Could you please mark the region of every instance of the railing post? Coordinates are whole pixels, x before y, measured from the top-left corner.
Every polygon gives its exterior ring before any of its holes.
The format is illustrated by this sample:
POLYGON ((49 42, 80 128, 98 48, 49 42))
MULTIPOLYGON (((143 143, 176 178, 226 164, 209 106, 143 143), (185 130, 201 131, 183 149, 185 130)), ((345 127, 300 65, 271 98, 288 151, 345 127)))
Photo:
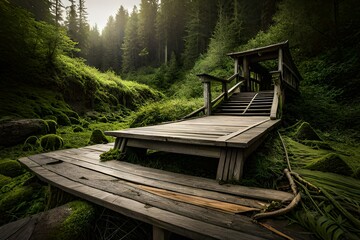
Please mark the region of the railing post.
POLYGON ((204 99, 205 109, 205 113, 207 116, 211 115, 212 110, 211 107, 211 83, 210 81, 203 78, 202 77, 202 81, 204 85, 204 99))
POLYGON ((222 83, 222 90, 224 94, 224 99, 227 100, 228 100, 228 92, 227 83, 222 83))
POLYGON ((247 57, 245 55, 243 58, 243 76, 246 82, 246 87, 247 91, 250 91, 251 90, 250 81, 250 76, 249 61, 247 57))

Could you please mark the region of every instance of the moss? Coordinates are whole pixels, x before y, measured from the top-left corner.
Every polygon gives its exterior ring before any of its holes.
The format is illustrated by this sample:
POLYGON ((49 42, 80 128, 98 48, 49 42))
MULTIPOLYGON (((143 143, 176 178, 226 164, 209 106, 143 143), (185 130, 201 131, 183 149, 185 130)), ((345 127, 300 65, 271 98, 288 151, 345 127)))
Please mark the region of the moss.
POLYGON ((57 118, 57 123, 62 126, 70 126, 71 124, 71 122, 68 116, 65 114, 61 112, 59 112, 59 114, 58 112, 56 116, 57 118))
POLYGON ((47 132, 50 134, 56 134, 57 124, 57 122, 53 120, 45 120, 48 126, 49 131, 47 132))
POLYGON ((73 129, 73 131, 74 133, 79 132, 84 132, 84 129, 83 128, 79 126, 75 126, 73 129))
POLYGON ((98 121, 103 123, 107 123, 108 121, 108 119, 104 116, 103 116, 99 118, 98 121))
POLYGON ((353 178, 360 179, 360 168, 359 168, 355 170, 352 176, 353 178))
POLYGON ((124 152, 123 154, 119 149, 110 149, 109 151, 105 152, 100 155, 100 161, 119 160, 123 160, 125 156, 124 152))
POLYGON ((40 145, 44 150, 55 150, 59 149, 64 146, 62 145, 64 144, 63 140, 60 136, 53 134, 50 134, 43 136, 39 139, 40 145))
POLYGON ((309 123, 305 122, 304 122, 300 124, 296 130, 294 137, 295 137, 300 140, 311 140, 322 141, 322 140, 316 132, 311 126, 309 123))
POLYGON ((91 135, 89 144, 97 144, 108 143, 108 141, 106 137, 102 131, 98 129, 95 129, 92 133, 92 135, 91 135))
POLYGON ((21 203, 30 199, 33 193, 33 188, 30 186, 18 186, 20 187, 16 187, 10 191, 7 192, 1 195, 0 200, 0 213, 3 213, 8 210, 21 203))
POLYGON ((72 125, 73 124, 81 124, 80 120, 76 118, 72 117, 69 117, 69 119, 72 125))
POLYGON ((352 170, 347 164, 341 157, 340 155, 334 153, 330 153, 318 159, 314 159, 313 162, 306 166, 305 168, 312 170, 316 170, 326 172, 330 172, 344 175, 349 176, 353 174, 352 170))
POLYGON ((25 141, 24 144, 28 144, 35 145, 37 143, 38 139, 36 136, 32 136, 28 137, 25 141))
POLYGON ((93 206, 86 202, 82 201, 75 201, 68 204, 71 210, 71 214, 65 220, 60 227, 58 231, 55 236, 55 239, 63 240, 76 239, 82 239, 89 234, 87 234, 90 230, 92 223, 95 218, 95 210, 93 206))
POLYGON ((333 149, 327 142, 315 140, 305 140, 301 141, 301 143, 314 149, 320 149, 329 150, 333 150, 333 149))
POLYGON ((12 160, 6 160, 0 162, 0 174, 2 174, 9 177, 14 177, 18 176, 22 174, 23 170, 19 162, 12 160))
POLYGON ((57 117, 53 115, 48 115, 42 118, 45 120, 52 120, 56 122, 57 122, 57 117))
POLYGON ((0 189, 4 186, 11 182, 12 178, 4 175, 0 174, 0 189))

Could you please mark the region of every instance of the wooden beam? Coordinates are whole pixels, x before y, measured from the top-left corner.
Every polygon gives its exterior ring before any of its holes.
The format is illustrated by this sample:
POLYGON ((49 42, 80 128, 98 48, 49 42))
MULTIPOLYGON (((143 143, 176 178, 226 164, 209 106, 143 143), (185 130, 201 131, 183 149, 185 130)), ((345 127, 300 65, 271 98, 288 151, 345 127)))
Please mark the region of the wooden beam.
POLYGON ((166 230, 162 228, 158 227, 154 225, 153 226, 153 240, 166 240, 168 239, 168 235, 166 230))
POLYGON ((211 98, 211 82, 209 81, 205 82, 203 82, 204 86, 204 97, 205 113, 206 115, 210 116, 212 111, 211 98))
POLYGON ((249 62, 247 57, 244 57, 243 60, 243 76, 245 80, 246 83, 246 87, 247 91, 250 91, 250 75, 249 62))

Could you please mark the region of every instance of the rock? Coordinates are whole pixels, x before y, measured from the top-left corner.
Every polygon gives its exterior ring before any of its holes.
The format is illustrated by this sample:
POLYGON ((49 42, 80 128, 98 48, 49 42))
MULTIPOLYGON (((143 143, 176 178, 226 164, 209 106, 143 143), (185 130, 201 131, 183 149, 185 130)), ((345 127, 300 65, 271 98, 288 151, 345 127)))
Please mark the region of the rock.
POLYGON ((40 145, 44 150, 57 150, 64 146, 63 145, 63 140, 60 136, 53 134, 49 134, 44 136, 39 139, 40 145))
POLYGON ((30 151, 34 150, 37 146, 38 142, 38 138, 35 136, 32 136, 28 137, 25 141, 22 149, 24 150, 22 151, 30 151))
POLYGON ((89 144, 97 144, 108 143, 108 141, 104 134, 101 130, 96 129, 96 130, 93 131, 91 137, 90 136, 90 140, 89 144))
POLYGON ((302 122, 298 128, 297 128, 295 133, 295 137, 300 140, 311 140, 322 141, 322 140, 311 126, 309 123, 305 122, 302 122))
POLYGON ((0 146, 11 146, 22 143, 30 136, 35 135, 42 135, 47 133, 48 127, 45 121, 40 119, 24 119, 20 120, 16 120, 0 124, 0 146))
POLYGON ((10 177, 15 177, 21 175, 23 172, 23 170, 19 162, 18 161, 10 160, 3 160, 1 161, 0 162, 0 174, 10 177))

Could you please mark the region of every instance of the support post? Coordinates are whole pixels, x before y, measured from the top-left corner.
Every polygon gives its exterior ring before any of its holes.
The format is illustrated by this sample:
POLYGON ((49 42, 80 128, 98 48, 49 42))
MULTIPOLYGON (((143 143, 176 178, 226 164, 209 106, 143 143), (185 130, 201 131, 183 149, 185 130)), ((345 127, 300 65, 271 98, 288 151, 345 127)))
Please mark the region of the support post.
POLYGON ((208 116, 210 116, 212 112, 211 105, 211 82, 207 80, 203 79, 204 89, 204 98, 205 110, 205 114, 208 116))
POLYGON ((250 76, 249 61, 247 57, 245 56, 243 59, 243 76, 245 80, 246 84, 246 88, 248 92, 249 91, 251 90, 250 81, 250 76))
POLYGON ((153 240, 166 240, 168 239, 168 235, 166 230, 153 225, 153 240))
MULTIPOLYGON (((236 82, 237 84, 240 80, 239 79, 239 60, 237 57, 234 62, 234 74, 237 74, 238 75, 236 78, 236 82)), ((240 85, 237 91, 236 89, 235 92, 240 92, 240 85)))
POLYGON ((224 93, 224 99, 227 100, 228 100, 228 92, 227 83, 222 83, 222 90, 224 93))

